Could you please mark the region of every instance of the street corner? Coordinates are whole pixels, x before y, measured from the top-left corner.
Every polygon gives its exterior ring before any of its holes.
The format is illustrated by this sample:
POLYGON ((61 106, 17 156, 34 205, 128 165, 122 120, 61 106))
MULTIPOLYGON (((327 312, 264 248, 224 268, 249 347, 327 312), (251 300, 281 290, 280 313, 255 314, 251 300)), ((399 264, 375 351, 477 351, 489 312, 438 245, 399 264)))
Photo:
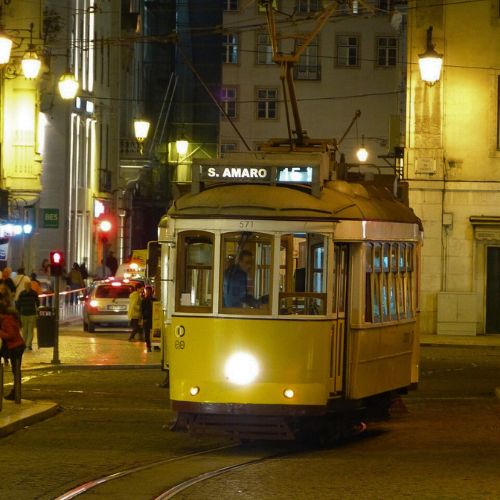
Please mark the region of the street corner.
POLYGON ((33 401, 23 399, 20 404, 9 401, 3 401, 3 406, 0 412, 0 438, 16 432, 24 428, 54 416, 61 411, 60 405, 54 402, 48 401, 33 401))

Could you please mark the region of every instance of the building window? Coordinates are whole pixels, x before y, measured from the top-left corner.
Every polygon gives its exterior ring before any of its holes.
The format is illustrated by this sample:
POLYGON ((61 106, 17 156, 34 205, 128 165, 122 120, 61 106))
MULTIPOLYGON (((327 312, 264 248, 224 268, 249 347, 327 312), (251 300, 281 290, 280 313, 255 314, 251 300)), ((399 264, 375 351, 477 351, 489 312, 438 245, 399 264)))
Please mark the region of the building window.
POLYGON ((223 108, 227 115, 231 118, 235 118, 237 115, 237 107, 236 103, 237 95, 237 89, 234 87, 223 87, 221 93, 221 103, 223 108))
POLYGON ((298 63, 294 67, 294 78, 298 80, 321 80, 321 68, 319 64, 319 39, 316 37, 305 49, 301 56, 298 63))
POLYGON ((257 90, 257 115, 258 119, 277 119, 278 99, 278 93, 277 89, 271 88, 261 88, 257 90))
POLYGON ((237 149, 237 144, 235 143, 221 143, 220 146, 220 157, 224 157, 227 153, 235 152, 237 149))
POLYGON ((269 35, 266 33, 258 33, 257 38, 257 64, 273 64, 272 53, 272 49, 269 35))
POLYGON ((297 5, 297 9, 299 13, 306 13, 315 12, 321 9, 320 4, 320 0, 298 0, 297 5))
POLYGON ((223 0, 223 7, 224 11, 237 11, 238 9, 238 0, 223 0))
POLYGON ((238 64, 238 36, 235 34, 223 34, 222 59, 223 63, 234 64, 238 64))
POLYGON ((376 3, 376 7, 379 11, 383 11, 385 13, 390 11, 391 9, 391 0, 377 0, 376 3))
POLYGON ((388 67, 395 66, 397 62, 398 43, 398 39, 395 37, 377 37, 376 44, 377 42, 377 66, 384 67, 388 67))
POLYGON ((336 65, 340 67, 355 67, 359 66, 358 56, 359 48, 359 37, 354 35, 340 35, 336 37, 336 65))

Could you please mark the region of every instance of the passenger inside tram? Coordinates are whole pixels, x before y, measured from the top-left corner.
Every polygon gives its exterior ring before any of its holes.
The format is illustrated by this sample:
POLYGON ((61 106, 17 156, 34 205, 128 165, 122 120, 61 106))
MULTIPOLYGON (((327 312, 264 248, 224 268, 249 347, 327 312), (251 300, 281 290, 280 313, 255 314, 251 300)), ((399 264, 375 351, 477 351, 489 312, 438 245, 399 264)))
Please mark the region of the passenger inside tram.
POLYGON ((247 307, 254 307, 259 305, 259 301, 248 293, 248 285, 249 275, 253 266, 253 254, 248 250, 242 250, 239 254, 236 262, 228 267, 224 272, 223 281, 223 303, 224 307, 234 307, 238 308, 247 307))

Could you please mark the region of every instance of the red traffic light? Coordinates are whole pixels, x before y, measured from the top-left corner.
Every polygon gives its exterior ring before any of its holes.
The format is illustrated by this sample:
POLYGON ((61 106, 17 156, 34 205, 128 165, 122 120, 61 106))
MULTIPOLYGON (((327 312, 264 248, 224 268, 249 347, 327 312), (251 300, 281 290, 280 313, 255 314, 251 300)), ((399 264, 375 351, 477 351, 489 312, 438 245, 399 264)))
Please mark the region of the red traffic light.
POLYGON ((62 273, 63 268, 64 264, 64 255, 62 252, 58 251, 51 251, 50 254, 50 261, 51 273, 55 276, 61 275, 62 273))
POLYGON ((100 232, 107 233, 111 231, 113 227, 113 226, 112 222, 106 219, 104 219, 99 222, 98 228, 100 232))

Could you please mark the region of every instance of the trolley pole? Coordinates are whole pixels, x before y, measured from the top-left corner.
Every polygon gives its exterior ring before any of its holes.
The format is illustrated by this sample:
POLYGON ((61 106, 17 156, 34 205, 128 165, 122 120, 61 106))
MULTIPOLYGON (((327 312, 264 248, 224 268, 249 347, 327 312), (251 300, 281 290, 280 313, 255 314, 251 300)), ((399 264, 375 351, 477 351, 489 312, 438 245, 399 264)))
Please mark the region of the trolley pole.
POLYGON ((59 309, 60 295, 59 297, 60 289, 60 276, 56 274, 55 278, 54 303, 54 337, 53 358, 51 361, 52 364, 60 364, 61 362, 59 358, 59 309))

